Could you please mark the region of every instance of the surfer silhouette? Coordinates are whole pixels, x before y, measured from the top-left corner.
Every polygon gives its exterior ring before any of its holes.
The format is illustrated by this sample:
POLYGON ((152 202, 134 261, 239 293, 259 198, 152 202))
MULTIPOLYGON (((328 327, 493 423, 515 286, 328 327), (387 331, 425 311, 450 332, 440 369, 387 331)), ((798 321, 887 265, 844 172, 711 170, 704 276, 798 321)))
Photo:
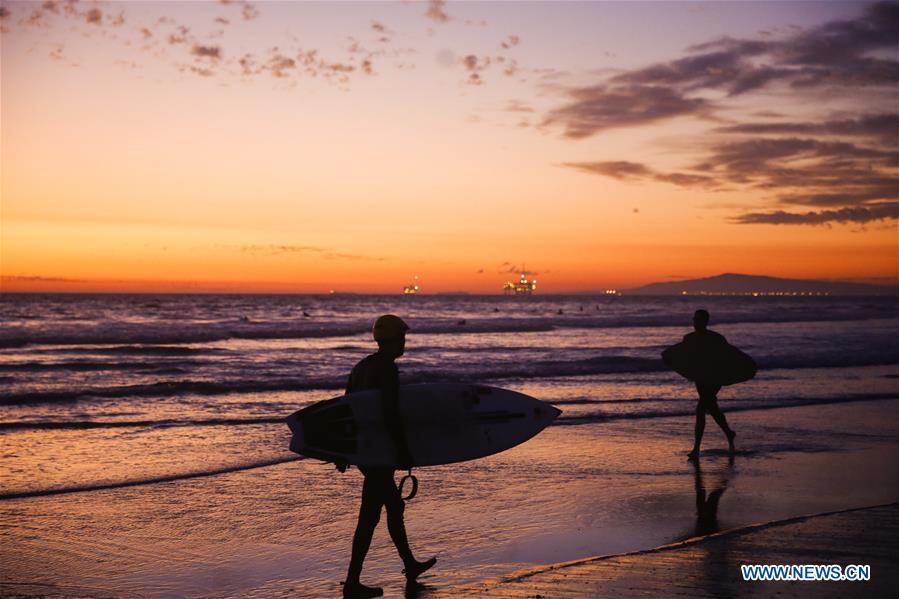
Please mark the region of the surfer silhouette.
MULTIPOLYGON (((415 560, 407 536, 404 518, 404 501, 394 479, 395 469, 390 467, 360 467, 364 477, 360 510, 352 544, 352 554, 343 591, 344 598, 364 598, 382 596, 382 588, 363 585, 360 580, 363 564, 371 543, 374 531, 379 521, 382 507, 386 509, 389 534, 405 566, 404 572, 408 583, 414 584, 418 576, 436 564, 436 557, 423 562, 415 560)), ((397 448, 397 466, 402 469, 411 468, 412 462, 399 414, 399 375, 395 360, 404 354, 405 335, 409 327, 402 319, 394 315, 383 315, 376 320, 373 329, 373 336, 379 347, 377 352, 366 357, 353 368, 348 380, 346 393, 375 389, 380 389, 386 423, 397 448)), ((339 471, 346 470, 346 464, 337 463, 339 471)))
MULTIPOLYGON (((705 426, 705 419, 706 413, 710 414, 726 436, 731 454, 735 452, 734 438, 736 434, 730 427, 724 414, 718 404, 717 393, 722 389, 720 385, 706 384, 696 381, 695 385, 699 396, 696 412, 693 449, 688 455, 689 459, 694 460, 698 459, 705 426)), ((693 319, 694 331, 684 336, 683 342, 696 359, 709 361, 719 352, 727 348, 728 344, 724 336, 707 328, 710 318, 709 312, 703 309, 698 309, 694 314, 693 319)))

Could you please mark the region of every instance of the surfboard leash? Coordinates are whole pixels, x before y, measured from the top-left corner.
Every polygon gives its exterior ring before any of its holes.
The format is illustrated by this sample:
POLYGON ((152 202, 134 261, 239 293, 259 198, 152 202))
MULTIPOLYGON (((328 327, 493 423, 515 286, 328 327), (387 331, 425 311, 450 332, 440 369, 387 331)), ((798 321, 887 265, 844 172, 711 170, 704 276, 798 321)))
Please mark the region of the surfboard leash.
POLYGON ((408 496, 401 498, 405 501, 409 501, 413 499, 416 495, 418 490, 418 481, 416 477, 412 474, 412 468, 409 468, 407 474, 402 477, 400 482, 399 489, 402 497, 404 486, 407 480, 411 480, 412 487, 410 492, 408 496))

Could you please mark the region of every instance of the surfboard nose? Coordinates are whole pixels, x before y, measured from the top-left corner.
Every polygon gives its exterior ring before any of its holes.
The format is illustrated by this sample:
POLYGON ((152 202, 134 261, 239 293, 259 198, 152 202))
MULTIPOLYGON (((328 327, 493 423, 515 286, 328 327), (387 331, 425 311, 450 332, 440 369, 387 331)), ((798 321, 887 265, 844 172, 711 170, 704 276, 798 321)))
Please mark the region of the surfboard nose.
POLYGON ((538 400, 538 405, 534 411, 535 416, 539 419, 546 422, 545 426, 552 422, 561 414, 561 410, 547 403, 538 400))

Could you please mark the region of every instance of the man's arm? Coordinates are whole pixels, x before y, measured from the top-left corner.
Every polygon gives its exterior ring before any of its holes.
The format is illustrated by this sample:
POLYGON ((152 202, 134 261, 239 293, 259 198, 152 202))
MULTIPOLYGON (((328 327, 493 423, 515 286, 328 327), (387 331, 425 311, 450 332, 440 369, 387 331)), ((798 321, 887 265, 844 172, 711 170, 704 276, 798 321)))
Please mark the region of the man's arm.
POLYGON ((353 384, 353 374, 351 371, 351 373, 348 377, 346 386, 345 391, 345 395, 353 392, 354 385, 353 384))
POLYGON ((412 459, 409 449, 399 409, 399 380, 398 373, 395 367, 387 368, 382 379, 381 394, 385 424, 395 444, 397 451, 397 469, 407 469, 412 467, 412 459))

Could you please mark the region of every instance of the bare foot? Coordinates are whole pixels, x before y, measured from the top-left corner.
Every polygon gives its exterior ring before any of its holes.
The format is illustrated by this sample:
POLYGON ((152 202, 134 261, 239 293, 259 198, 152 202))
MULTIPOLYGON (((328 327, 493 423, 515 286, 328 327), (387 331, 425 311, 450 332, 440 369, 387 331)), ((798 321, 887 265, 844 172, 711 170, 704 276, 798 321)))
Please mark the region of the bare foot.
POLYGON ((383 589, 379 587, 369 587, 358 582, 344 582, 343 595, 344 599, 368 599, 383 596, 383 589))
POLYGON ((734 439, 736 435, 735 431, 731 430, 727 435, 729 446, 729 452, 732 454, 736 452, 734 443, 734 439))
POLYGON ((437 558, 433 557, 423 562, 415 562, 410 566, 406 567, 403 572, 404 572, 408 581, 415 581, 417 577, 429 569, 436 564, 437 558))

